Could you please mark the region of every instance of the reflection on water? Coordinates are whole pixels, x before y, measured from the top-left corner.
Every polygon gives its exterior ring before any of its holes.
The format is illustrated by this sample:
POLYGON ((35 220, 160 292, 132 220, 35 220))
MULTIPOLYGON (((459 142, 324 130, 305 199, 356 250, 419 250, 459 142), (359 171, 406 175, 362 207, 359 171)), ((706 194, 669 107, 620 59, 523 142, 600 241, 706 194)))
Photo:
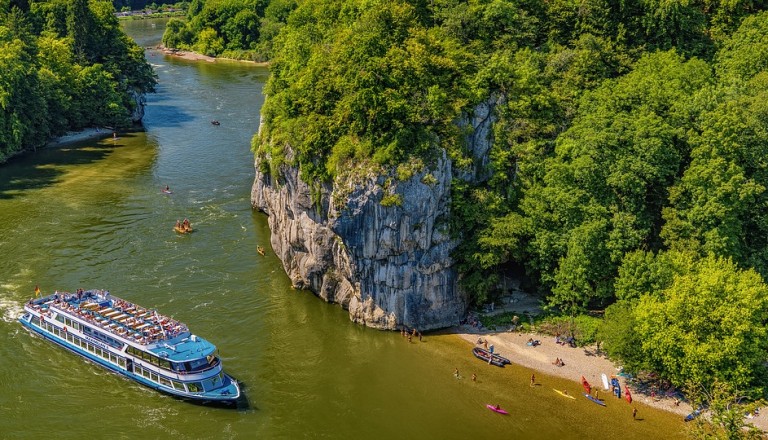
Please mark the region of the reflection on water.
MULTIPOLYGON (((472 357, 466 343, 451 335, 426 335, 425 342, 408 344, 399 334, 366 329, 352 324, 343 309, 323 303, 307 292, 293 291, 280 263, 270 251, 263 257, 254 252, 258 244, 270 248, 266 217, 250 210, 249 199, 254 167, 249 140, 257 128, 266 70, 248 65, 190 62, 147 52, 159 75, 158 93, 148 96, 144 132, 122 133, 118 142, 109 139, 44 150, 19 158, 0 169, 0 438, 79 438, 290 439, 302 438, 435 439, 502 438, 616 438, 674 438, 683 426, 677 417, 641 408, 645 421, 633 423, 629 406, 618 403, 602 408, 585 401, 564 402, 548 388, 570 386, 563 380, 541 377, 542 387, 528 387, 529 371, 513 366, 501 369, 486 366, 472 357), (186 404, 118 377, 21 330, 13 320, 38 283, 42 289, 108 288, 116 295, 174 317, 218 346, 227 371, 243 382, 252 407, 243 412, 186 404), (171 231, 176 219, 189 218, 196 231, 185 236, 171 231), (452 377, 454 368, 478 374, 478 382, 452 377), (491 401, 511 410, 505 418, 484 408, 491 401), (166 184, 174 191, 168 196, 160 191, 166 184)), ((125 24, 144 47, 156 44, 163 27, 146 19, 125 24)))

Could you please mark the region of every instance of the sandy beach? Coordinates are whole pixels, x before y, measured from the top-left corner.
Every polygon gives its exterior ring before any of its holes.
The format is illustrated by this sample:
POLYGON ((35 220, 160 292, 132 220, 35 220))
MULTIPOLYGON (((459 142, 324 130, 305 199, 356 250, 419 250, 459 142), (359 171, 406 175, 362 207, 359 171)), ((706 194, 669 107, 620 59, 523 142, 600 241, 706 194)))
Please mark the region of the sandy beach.
POLYGON ((195 61, 215 62, 221 60, 221 61, 238 62, 252 64, 258 66, 267 66, 270 64, 266 62, 260 62, 220 57, 213 57, 193 52, 167 48, 161 45, 160 45, 152 49, 161 51, 165 55, 177 57, 183 59, 195 61))
MULTIPOLYGON (((620 371, 614 363, 598 352, 596 346, 575 348, 557 344, 554 337, 535 333, 504 332, 481 330, 469 325, 463 325, 453 330, 472 346, 476 345, 479 338, 487 341, 488 346, 493 345, 496 352, 509 359, 513 363, 545 374, 575 381, 574 390, 581 390, 581 377, 584 376, 594 389, 600 390, 600 397, 610 398, 610 391, 603 391, 601 375, 605 373, 609 378, 613 375, 617 375, 620 371), (540 345, 534 347, 526 345, 530 338, 540 341, 540 345), (565 364, 559 367, 552 363, 559 357, 565 364)), ((617 376, 623 389, 626 384, 629 388, 634 402, 640 402, 651 407, 679 414, 683 417, 693 410, 685 400, 675 404, 675 398, 666 396, 651 396, 648 392, 644 392, 621 376, 617 376)), ((759 416, 748 421, 765 432, 768 432, 768 411, 762 411, 759 416)))

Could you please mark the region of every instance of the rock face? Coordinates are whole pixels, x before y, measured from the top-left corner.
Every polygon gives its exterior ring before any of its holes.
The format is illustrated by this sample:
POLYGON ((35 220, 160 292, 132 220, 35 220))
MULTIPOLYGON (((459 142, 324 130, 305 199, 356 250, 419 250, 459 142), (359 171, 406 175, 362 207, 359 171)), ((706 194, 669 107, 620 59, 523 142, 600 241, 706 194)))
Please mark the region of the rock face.
POLYGON ((144 116, 145 110, 146 100, 146 96, 134 90, 132 90, 129 92, 135 104, 131 112, 131 119, 134 124, 140 124, 144 116))
MULTIPOLYGON (((395 329, 401 326, 426 330, 455 325, 465 316, 467 305, 466 297, 458 288, 458 277, 450 254, 457 243, 449 237, 450 187, 454 175, 451 162, 444 153, 430 166, 416 170, 407 180, 397 180, 394 171, 382 173, 354 173, 354 178, 337 178, 334 183, 309 185, 302 181, 296 168, 284 165, 277 176, 262 173, 258 158, 251 199, 254 207, 268 214, 272 246, 296 288, 309 289, 326 301, 339 303, 348 310, 352 320, 367 326, 384 329, 395 329)), ((484 104, 461 124, 472 125, 474 134, 467 139, 472 154, 487 155, 490 143, 489 134, 492 121, 492 104, 484 104)), ((464 172, 470 178, 476 178, 480 173, 477 169, 464 172)))

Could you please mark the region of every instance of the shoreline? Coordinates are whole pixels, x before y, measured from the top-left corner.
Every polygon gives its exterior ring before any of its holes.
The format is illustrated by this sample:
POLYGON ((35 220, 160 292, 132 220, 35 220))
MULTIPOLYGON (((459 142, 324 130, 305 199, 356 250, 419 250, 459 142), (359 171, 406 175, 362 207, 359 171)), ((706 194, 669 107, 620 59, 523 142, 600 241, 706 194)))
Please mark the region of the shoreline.
POLYGON ((154 47, 149 47, 146 49, 157 50, 166 55, 192 61, 204 61, 214 63, 218 61, 234 62, 251 64, 257 67, 268 67, 270 62, 260 62, 254 61, 220 57, 213 57, 190 51, 186 51, 178 49, 170 49, 161 44, 154 47))
MULTIPOLYGON (((687 401, 682 400, 675 404, 675 398, 668 395, 659 395, 653 396, 618 374, 621 370, 610 360, 597 350, 595 346, 573 348, 566 345, 557 344, 554 337, 532 332, 524 332, 480 330, 469 325, 462 325, 448 330, 464 340, 472 347, 477 346, 478 338, 486 340, 489 346, 493 345, 496 353, 507 358, 514 364, 540 373, 574 381, 574 389, 581 390, 581 377, 586 378, 594 390, 600 390, 600 397, 608 403, 616 398, 603 389, 601 374, 618 377, 622 390, 621 400, 624 400, 624 387, 628 386, 632 396, 633 403, 638 402, 652 408, 678 414, 682 419, 694 410, 687 401), (533 347, 526 344, 530 338, 540 340, 540 345, 533 347), (559 367, 552 362, 559 357, 565 364, 559 367)), ((759 415, 746 421, 768 434, 768 411, 761 411, 759 415)))
POLYGON ((94 140, 101 140, 99 139, 110 137, 114 130, 95 128, 97 127, 92 127, 77 131, 68 132, 64 135, 50 139, 44 146, 44 148, 55 146, 60 146, 83 141, 94 140))

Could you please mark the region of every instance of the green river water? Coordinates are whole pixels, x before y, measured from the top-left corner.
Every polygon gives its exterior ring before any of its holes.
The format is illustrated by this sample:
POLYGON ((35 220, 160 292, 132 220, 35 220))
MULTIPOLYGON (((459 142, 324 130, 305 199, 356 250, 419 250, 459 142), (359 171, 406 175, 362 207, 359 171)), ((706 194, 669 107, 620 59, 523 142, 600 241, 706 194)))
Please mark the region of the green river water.
MULTIPOLYGON (((344 310, 315 298, 311 293, 292 290, 280 262, 269 251, 267 216, 252 211, 248 200, 254 171, 249 139, 257 129, 267 69, 239 63, 189 62, 148 50, 147 57, 159 75, 157 93, 148 96, 144 132, 124 133, 119 138, 43 149, 0 167, 0 439, 501 439, 612 439, 682 438, 685 427, 678 416, 638 406, 642 421, 633 421, 627 402, 609 399, 606 409, 583 399, 569 400, 554 394, 552 387, 578 390, 579 384, 536 374, 543 386, 529 387, 530 371, 513 365, 502 369, 485 365, 471 356, 469 344, 450 334, 427 334, 423 342, 407 343, 399 334, 368 329, 352 324, 344 310), (37 283, 43 291, 99 288, 182 321, 218 347, 227 372, 242 382, 250 407, 237 410, 199 406, 162 395, 106 371, 27 332, 15 321, 37 283), (172 232, 174 221, 188 217, 196 231, 183 237, 172 232), (512 414, 504 417, 485 409, 485 403, 498 403, 512 414), (478 382, 452 376, 455 367, 465 374, 478 373, 478 382), (256 253, 257 244, 268 247, 265 258, 256 253), (175 193, 160 194, 166 183, 175 193)), ((126 21, 124 29, 144 47, 157 43, 163 31, 164 20, 126 21)))

